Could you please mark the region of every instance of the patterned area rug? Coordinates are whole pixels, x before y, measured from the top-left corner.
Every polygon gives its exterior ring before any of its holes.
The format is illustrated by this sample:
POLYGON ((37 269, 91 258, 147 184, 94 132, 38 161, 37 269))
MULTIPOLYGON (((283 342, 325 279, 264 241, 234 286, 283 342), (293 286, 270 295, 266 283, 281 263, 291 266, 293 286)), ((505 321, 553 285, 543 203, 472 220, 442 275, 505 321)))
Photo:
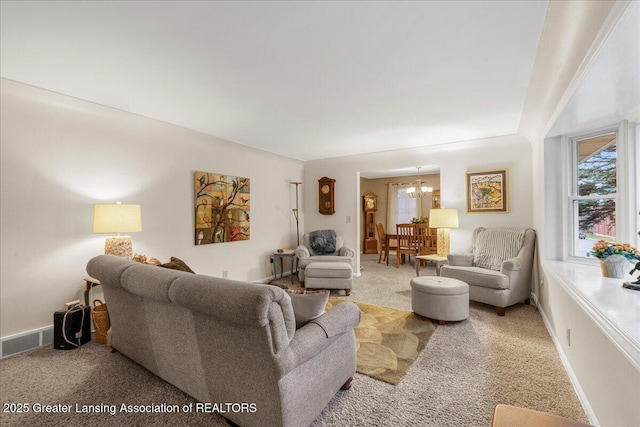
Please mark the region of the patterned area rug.
MULTIPOLYGON (((436 327, 430 320, 419 316, 410 311, 397 310, 377 305, 360 302, 354 302, 362 312, 362 320, 355 330, 357 345, 357 372, 394 385, 398 384, 420 353, 425 347, 436 327)), ((347 300, 334 297, 330 297, 327 308, 347 300)))

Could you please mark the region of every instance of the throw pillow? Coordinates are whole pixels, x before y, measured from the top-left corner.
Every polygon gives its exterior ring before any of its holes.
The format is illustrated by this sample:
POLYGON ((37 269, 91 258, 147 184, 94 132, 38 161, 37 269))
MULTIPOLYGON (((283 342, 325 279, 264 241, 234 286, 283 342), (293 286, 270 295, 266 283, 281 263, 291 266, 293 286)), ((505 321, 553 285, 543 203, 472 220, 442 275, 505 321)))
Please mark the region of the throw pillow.
POLYGON ((161 265, 161 267, 177 270, 183 271, 196 274, 195 273, 185 262, 180 259, 175 257, 171 257, 169 262, 161 265))
POLYGON ((309 237, 310 243, 311 248, 316 255, 334 254, 336 251, 336 234, 335 230, 316 230, 309 233, 309 237))
POLYGON ((526 229, 522 228, 510 228, 506 227, 504 228, 486 229, 479 233, 476 238, 474 254, 474 265, 483 268, 500 271, 503 261, 517 256, 524 242, 524 236, 526 229))
POLYGON ((296 322, 296 330, 310 321, 319 317, 325 312, 325 308, 329 297, 330 292, 327 290, 294 290, 288 289, 284 291, 287 292, 291 298, 292 305, 296 322))

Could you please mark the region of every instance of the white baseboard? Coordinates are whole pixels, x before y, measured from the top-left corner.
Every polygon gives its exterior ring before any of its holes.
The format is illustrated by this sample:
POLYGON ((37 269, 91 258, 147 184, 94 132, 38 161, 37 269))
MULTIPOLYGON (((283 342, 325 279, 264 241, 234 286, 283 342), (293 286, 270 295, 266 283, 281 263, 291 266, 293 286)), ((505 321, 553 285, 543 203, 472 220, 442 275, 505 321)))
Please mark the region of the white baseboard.
POLYGON ((595 414, 569 362, 557 336, 556 335, 541 305, 540 306, 536 293, 531 293, 537 309, 540 313, 546 328, 550 335, 557 352, 573 386, 588 419, 590 424, 594 426, 601 426, 598 422, 595 414))

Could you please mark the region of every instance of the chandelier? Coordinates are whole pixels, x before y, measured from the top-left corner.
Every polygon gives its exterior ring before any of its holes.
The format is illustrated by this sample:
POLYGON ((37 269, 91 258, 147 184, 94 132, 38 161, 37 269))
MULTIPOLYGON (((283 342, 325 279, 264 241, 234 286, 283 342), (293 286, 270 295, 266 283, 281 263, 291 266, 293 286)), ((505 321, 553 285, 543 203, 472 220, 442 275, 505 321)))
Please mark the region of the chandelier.
POLYGON ((412 198, 424 197, 427 193, 431 193, 434 189, 431 187, 423 186, 421 182, 420 175, 420 171, 421 167, 417 167, 418 171, 418 177, 416 181, 416 187, 409 187, 406 191, 408 195, 412 198))

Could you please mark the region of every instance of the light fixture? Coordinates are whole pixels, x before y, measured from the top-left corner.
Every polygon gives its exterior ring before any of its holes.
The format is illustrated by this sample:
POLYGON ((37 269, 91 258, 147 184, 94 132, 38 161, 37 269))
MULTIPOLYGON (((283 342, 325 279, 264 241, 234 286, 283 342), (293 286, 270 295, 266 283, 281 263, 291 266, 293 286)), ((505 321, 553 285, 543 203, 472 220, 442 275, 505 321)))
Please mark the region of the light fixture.
POLYGON ((449 209, 442 208, 438 209, 431 209, 429 216, 429 228, 437 228, 437 256, 446 256, 450 251, 450 228, 458 228, 458 213, 457 209, 449 209))
POLYGON ((420 175, 420 171, 421 167, 417 167, 418 171, 418 177, 416 181, 416 187, 411 187, 407 188, 406 192, 411 198, 424 197, 427 193, 431 193, 434 189, 431 187, 423 186, 421 182, 420 175))
POLYGON ((130 236, 121 236, 120 233, 125 233, 138 232, 142 231, 141 222, 141 212, 140 205, 121 204, 121 201, 114 204, 94 204, 93 231, 94 234, 108 234, 117 233, 117 237, 110 237, 105 240, 105 254, 111 254, 130 259, 133 258, 132 245, 132 241, 130 236))

